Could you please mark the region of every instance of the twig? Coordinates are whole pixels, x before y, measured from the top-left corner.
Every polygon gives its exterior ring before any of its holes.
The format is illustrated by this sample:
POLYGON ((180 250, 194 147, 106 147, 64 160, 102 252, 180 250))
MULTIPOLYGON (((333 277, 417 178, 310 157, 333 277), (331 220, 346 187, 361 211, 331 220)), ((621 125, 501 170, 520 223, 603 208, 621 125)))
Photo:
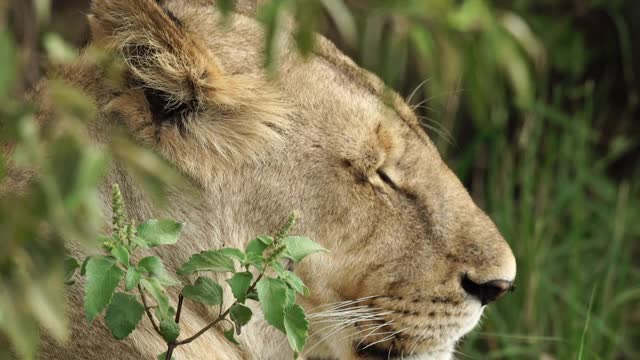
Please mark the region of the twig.
POLYGON ((176 346, 187 344, 193 341, 199 337, 214 326, 219 322, 221 321, 229 314, 231 307, 229 307, 222 315, 207 325, 202 329, 192 336, 184 340, 175 343, 175 347, 176 346))
MULTIPOLYGON (((175 317, 175 323, 179 323, 184 298, 182 294, 179 294, 179 298, 175 317)), ((174 342, 168 344, 168 348, 166 353, 165 360, 170 360, 172 356, 174 350, 177 346, 178 345, 174 342)))
MULTIPOLYGON (((187 344, 193 341, 210 329, 218 323, 226 318, 230 311, 232 307, 238 303, 237 299, 233 304, 214 320, 202 329, 192 336, 184 340, 175 343, 175 347, 176 346, 187 344)), ((257 284, 260 281, 264 274, 262 271, 254 282, 250 287, 247 292, 251 292, 254 291, 257 284)), ((165 359, 170 360, 170 358, 165 359)), ((265 270, 266 273, 266 267, 265 270)))
POLYGON ((179 324, 181 312, 184 298, 182 294, 182 292, 179 296, 178 304, 175 318, 175 322, 179 324))
POLYGON ((146 299, 146 297, 141 286, 138 283, 138 288, 145 311, 153 326, 153 327, 157 333, 161 335, 161 332, 159 327, 152 315, 146 299))

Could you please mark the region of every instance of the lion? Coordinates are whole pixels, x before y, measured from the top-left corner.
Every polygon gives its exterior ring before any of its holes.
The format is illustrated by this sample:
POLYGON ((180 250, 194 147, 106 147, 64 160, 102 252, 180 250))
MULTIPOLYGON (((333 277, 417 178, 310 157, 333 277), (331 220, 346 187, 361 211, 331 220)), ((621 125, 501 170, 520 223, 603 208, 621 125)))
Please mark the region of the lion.
MULTIPOLYGON (((83 58, 61 71, 63 77, 87 91, 99 112, 89 134, 98 143, 110 142, 109 129, 123 126, 133 140, 161 155, 193 183, 197 197, 170 190, 167 208, 158 211, 124 165, 115 163, 109 171, 104 184, 119 183, 132 217, 140 221, 150 218, 173 218, 188 223, 179 244, 155 251, 172 271, 197 251, 226 247, 242 247, 256 235, 274 233, 294 208, 300 216, 294 232, 309 236, 330 251, 306 258, 292 269, 309 287, 311 296, 299 298, 311 321, 310 338, 303 356, 307 359, 397 359, 450 360, 457 342, 476 326, 486 305, 507 293, 516 277, 516 261, 510 248, 488 216, 476 206, 460 181, 444 162, 410 108, 397 93, 389 93, 379 78, 360 68, 329 41, 318 34, 310 58, 302 58, 297 52, 288 22, 279 30, 276 43, 277 77, 270 77, 263 65, 264 29, 254 17, 256 3, 241 0, 225 22, 211 0, 93 0, 89 20, 93 45, 121 57, 126 65, 126 81, 114 82, 83 58)), ((87 324, 83 314, 81 285, 70 287, 72 342, 63 346, 46 339, 39 355, 44 359, 151 359, 166 350, 164 342, 154 333, 147 318, 125 341, 114 341, 103 323, 87 324)), ((253 307, 257 317, 243 330, 238 347, 227 340, 216 327, 189 345, 176 348, 175 358, 195 360, 283 359, 292 357, 284 336, 261 320, 259 307, 253 307)), ((211 315, 186 301, 181 318, 182 334, 192 334, 204 326, 211 315)), ((105 214, 109 213, 109 187, 105 184, 102 196, 105 214)), ((224 303, 232 303, 229 290, 224 303)))

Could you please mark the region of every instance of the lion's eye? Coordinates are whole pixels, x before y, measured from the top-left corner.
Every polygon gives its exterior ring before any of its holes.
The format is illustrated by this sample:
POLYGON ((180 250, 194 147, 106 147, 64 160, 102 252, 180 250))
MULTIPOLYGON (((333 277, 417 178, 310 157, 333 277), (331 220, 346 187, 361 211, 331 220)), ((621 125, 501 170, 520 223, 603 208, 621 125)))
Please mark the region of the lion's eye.
POLYGON ((392 188, 392 189, 397 190, 398 188, 397 184, 393 181, 385 171, 381 169, 378 169, 376 172, 382 181, 392 188))
POLYGON ((182 103, 171 106, 170 103, 170 96, 164 92, 148 88, 144 88, 144 93, 147 100, 155 123, 159 125, 166 123, 170 123, 176 125, 183 136, 186 131, 186 125, 185 123, 187 115, 194 112, 197 107, 195 100, 193 101, 182 103))

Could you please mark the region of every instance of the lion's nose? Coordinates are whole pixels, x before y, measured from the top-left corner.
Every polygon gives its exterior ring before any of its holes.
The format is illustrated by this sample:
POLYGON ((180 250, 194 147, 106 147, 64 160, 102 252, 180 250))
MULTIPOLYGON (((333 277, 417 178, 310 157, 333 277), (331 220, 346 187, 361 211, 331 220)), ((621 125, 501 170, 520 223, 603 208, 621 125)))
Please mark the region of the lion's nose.
POLYGON ((514 289, 512 281, 502 280, 492 280, 480 284, 473 281, 466 275, 464 275, 461 283, 462 287, 468 294, 478 298, 483 306, 500 298, 508 291, 514 289))

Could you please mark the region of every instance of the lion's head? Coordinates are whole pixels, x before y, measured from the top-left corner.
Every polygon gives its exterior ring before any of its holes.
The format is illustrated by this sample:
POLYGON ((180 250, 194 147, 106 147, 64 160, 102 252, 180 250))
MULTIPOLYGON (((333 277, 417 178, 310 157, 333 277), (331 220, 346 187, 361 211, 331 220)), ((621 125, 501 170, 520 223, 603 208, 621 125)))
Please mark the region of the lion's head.
MULTIPOLYGON (((260 25, 247 14, 233 14, 226 24, 209 1, 175 0, 94 0, 90 20, 94 43, 125 58, 128 81, 112 84, 93 68, 76 65, 65 73, 94 96, 100 112, 96 133, 111 125, 123 125, 134 140, 159 152, 197 185, 198 199, 172 192, 166 212, 157 214, 123 167, 115 166, 108 179, 121 184, 131 212, 139 218, 169 216, 188 222, 185 236, 178 245, 162 254, 174 267, 195 251, 225 246, 241 246, 255 235, 274 232, 293 208, 301 217, 294 231, 309 236, 331 251, 310 257, 293 269, 310 287, 311 297, 300 300, 314 320, 306 357, 326 359, 385 359, 389 358, 448 359, 456 342, 476 325, 486 304, 502 296, 510 287, 517 272, 513 253, 490 219, 473 202, 466 190, 442 159, 410 109, 398 95, 383 96, 384 86, 378 78, 359 68, 328 41, 319 37, 312 57, 302 60, 285 29, 277 44, 278 78, 269 81, 263 68, 264 35, 260 25)), ((257 324, 245 333, 243 350, 236 350, 217 333, 184 349, 184 358, 281 358, 286 348, 278 336, 257 324)), ((157 350, 138 350, 133 357, 148 356, 157 350)), ((132 340, 137 349, 152 346, 132 340)), ((136 332, 134 338, 150 335, 136 332)), ((189 316, 198 319, 197 309, 189 316)), ((239 6, 249 12, 252 6, 239 6)))

